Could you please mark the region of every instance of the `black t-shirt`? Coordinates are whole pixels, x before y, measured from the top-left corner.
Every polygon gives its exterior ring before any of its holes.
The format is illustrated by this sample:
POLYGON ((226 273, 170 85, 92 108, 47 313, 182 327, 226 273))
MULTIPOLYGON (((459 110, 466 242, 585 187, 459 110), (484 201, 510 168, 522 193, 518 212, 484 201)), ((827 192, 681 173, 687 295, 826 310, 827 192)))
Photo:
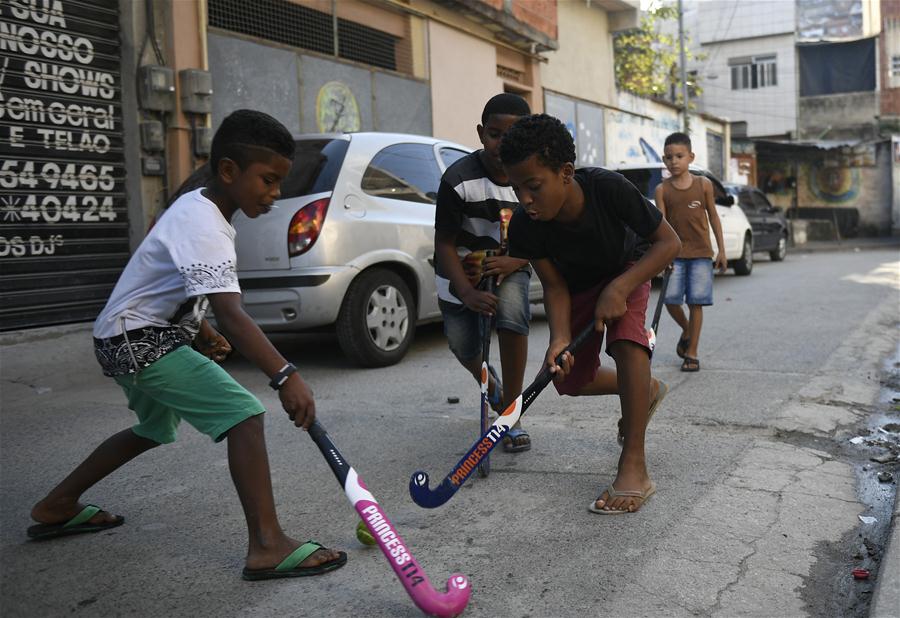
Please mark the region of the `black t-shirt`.
POLYGON ((523 209, 518 209, 511 219, 509 232, 510 256, 528 259, 550 259, 566 281, 571 293, 581 292, 620 272, 626 263, 640 258, 650 245, 645 239, 654 233, 663 218, 661 212, 642 196, 639 190, 620 174, 600 168, 582 168, 575 171, 575 178, 585 194, 585 207, 578 221, 571 223, 533 221, 523 209))

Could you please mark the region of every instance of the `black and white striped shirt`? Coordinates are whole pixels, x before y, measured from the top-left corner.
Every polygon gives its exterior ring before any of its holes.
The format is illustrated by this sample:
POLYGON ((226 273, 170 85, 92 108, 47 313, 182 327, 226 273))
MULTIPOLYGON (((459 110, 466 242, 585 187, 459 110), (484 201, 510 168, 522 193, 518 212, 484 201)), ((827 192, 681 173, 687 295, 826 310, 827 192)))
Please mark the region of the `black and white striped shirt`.
MULTIPOLYGON (((501 209, 515 210, 519 204, 511 186, 499 185, 492 181, 479 156, 479 152, 474 152, 458 160, 445 171, 441 181, 436 204, 435 229, 444 232, 456 233, 456 246, 458 255, 461 260, 472 251, 499 250, 501 238, 501 209)), ((439 298, 444 301, 462 304, 450 291, 450 282, 437 261, 436 266, 436 284, 439 298)))

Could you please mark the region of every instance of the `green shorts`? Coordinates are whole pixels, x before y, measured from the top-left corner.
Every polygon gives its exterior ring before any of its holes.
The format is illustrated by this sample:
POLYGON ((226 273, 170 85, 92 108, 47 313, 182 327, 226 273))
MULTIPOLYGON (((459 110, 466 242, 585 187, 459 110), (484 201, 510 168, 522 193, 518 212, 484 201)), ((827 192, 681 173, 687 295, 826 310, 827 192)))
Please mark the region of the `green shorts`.
POLYGON ((266 412, 261 402, 233 379, 227 372, 214 362, 187 346, 182 346, 164 356, 136 374, 118 376, 114 378, 126 393, 129 408, 135 412, 140 422, 131 429, 138 435, 162 444, 175 442, 178 425, 182 419, 217 442, 222 440, 228 430, 250 417, 266 412))

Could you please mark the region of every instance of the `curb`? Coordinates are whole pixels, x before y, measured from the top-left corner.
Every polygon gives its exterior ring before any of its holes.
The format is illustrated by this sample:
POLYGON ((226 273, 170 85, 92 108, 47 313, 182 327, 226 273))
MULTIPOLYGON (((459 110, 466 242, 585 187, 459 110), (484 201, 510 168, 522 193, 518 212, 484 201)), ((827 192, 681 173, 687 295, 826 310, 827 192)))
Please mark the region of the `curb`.
POLYGON ((841 241, 813 241, 800 245, 788 246, 788 254, 831 252, 845 251, 850 252, 866 250, 889 249, 896 249, 900 250, 900 237, 883 237, 881 238, 855 238, 845 239, 841 241))
POLYGON ((889 537, 875 584, 874 592, 869 614, 870 618, 897 618, 900 614, 900 502, 895 496, 893 515, 891 520, 889 537))

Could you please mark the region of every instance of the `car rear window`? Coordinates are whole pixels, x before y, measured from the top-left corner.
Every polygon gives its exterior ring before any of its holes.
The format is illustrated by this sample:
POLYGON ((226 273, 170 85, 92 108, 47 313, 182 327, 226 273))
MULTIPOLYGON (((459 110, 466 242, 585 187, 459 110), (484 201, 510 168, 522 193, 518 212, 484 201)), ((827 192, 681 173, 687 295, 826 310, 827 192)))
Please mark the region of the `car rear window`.
POLYGON ((663 180, 661 168, 638 168, 634 169, 620 170, 619 172, 638 188, 645 197, 651 200, 655 199, 655 189, 663 180))
POLYGON ((348 147, 349 141, 342 139, 309 139, 297 141, 295 155, 291 171, 282 183, 281 192, 281 199, 332 191, 335 186, 338 175, 348 147))

